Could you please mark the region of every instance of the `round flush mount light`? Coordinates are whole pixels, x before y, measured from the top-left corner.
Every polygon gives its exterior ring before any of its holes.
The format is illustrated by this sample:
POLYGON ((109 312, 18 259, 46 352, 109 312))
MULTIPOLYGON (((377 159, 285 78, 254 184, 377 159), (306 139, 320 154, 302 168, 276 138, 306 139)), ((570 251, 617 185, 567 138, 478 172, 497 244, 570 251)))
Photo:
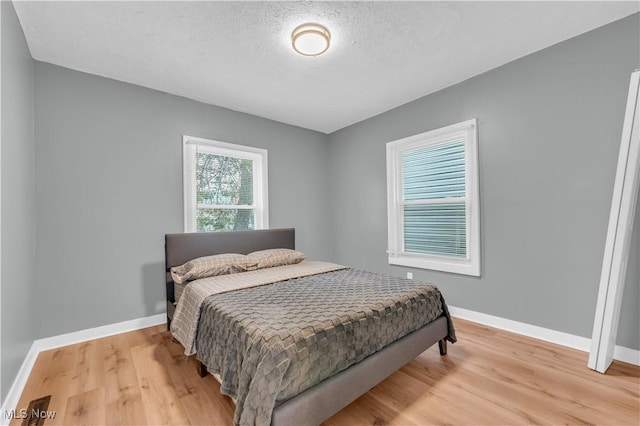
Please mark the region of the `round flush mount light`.
POLYGON ((317 56, 322 54, 327 51, 330 45, 331 36, 328 30, 322 25, 310 23, 306 23, 299 26, 293 31, 291 36, 293 49, 302 55, 309 56, 317 56))

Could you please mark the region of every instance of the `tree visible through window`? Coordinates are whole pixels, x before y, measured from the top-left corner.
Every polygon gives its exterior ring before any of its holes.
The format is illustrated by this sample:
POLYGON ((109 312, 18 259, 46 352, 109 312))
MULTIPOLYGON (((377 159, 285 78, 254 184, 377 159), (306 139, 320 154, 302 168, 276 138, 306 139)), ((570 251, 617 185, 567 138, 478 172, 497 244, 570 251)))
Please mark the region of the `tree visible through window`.
POLYGON ((267 227, 266 204, 266 151, 238 145, 185 137, 184 147, 185 195, 185 229, 189 232, 232 231, 264 228, 267 227))

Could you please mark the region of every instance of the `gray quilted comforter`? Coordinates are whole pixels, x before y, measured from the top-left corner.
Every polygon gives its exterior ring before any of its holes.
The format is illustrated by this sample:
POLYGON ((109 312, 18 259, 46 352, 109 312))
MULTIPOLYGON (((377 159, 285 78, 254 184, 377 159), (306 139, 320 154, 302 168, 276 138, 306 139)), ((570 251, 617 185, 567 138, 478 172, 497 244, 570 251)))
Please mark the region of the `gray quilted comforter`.
MULTIPOLYGON (((198 358, 207 366, 209 371, 220 376, 222 393, 236 399, 235 423, 241 425, 270 425, 273 408, 281 403, 369 356, 402 337, 444 315, 450 317, 445 302, 438 289, 434 286, 381 274, 351 269, 345 269, 212 296, 207 298, 202 308, 197 336, 198 358)), ((457 341, 450 319, 448 341, 457 341)))

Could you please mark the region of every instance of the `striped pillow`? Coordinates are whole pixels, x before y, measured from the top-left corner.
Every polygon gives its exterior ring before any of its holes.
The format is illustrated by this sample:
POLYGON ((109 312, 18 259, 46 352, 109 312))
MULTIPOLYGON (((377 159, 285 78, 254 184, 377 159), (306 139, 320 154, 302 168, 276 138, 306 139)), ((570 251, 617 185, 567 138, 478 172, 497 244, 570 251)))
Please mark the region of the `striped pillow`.
POLYGON ((171 274, 174 282, 180 284, 202 278, 241 272, 256 269, 256 261, 251 259, 244 255, 233 253, 215 255, 203 257, 192 260, 180 266, 171 268, 171 274))
POLYGON ((281 248, 274 249, 270 249, 253 252, 246 256, 253 262, 257 264, 257 269, 261 269, 273 267, 301 263, 305 258, 304 253, 296 250, 281 248))

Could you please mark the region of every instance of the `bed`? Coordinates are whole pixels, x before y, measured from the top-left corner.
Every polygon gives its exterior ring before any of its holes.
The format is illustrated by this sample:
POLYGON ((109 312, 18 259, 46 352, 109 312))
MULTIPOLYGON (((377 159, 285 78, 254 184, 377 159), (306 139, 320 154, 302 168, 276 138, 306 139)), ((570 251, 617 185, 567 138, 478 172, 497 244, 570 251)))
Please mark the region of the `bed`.
MULTIPOLYGON (((238 405, 236 409, 236 423, 246 424, 299 425, 318 425, 336 413, 437 342, 441 355, 446 355, 448 341, 455 342, 455 334, 444 300, 435 288, 441 303, 441 310, 436 318, 412 330, 398 339, 381 342, 371 355, 365 352, 354 364, 336 370, 337 366, 333 366, 329 377, 318 375, 308 388, 302 387, 299 393, 283 387, 297 382, 295 377, 278 376, 266 384, 282 383, 282 388, 274 388, 275 395, 286 396, 267 405, 266 417, 257 410, 255 417, 246 416, 238 418, 238 405)), ((167 314, 167 325, 169 329, 176 313, 176 287, 170 273, 171 268, 200 257, 226 253, 247 254, 254 251, 276 248, 295 249, 295 229, 274 229, 250 231, 182 234, 166 234, 165 239, 167 314)), ((228 317, 228 308, 254 298, 258 300, 266 294, 273 293, 274 300, 281 300, 284 291, 295 285, 318 292, 317 286, 330 279, 343 279, 350 276, 357 281, 370 281, 383 275, 343 268, 306 277, 280 281, 267 285, 240 290, 210 297, 201 309, 201 317, 198 321, 198 350, 196 355, 201 362, 201 375, 206 375, 209 369, 218 374, 218 368, 213 361, 216 351, 209 348, 208 337, 212 331, 224 332, 227 328, 238 327, 238 318, 228 317)), ((409 311, 406 306, 396 303, 400 317, 409 311)), ((301 349, 294 344, 287 347, 305 354, 309 352, 305 347, 301 349)), ((316 357, 311 368, 326 357, 316 357)), ((338 323, 336 318, 336 329, 343 328, 345 323, 338 323)), ((246 275, 236 274, 236 278, 254 275, 247 271, 246 275)), ((424 317, 419 321, 425 321, 423 310, 413 309, 424 317)), ((409 304, 414 303, 414 299, 402 296, 409 304)), ((288 352, 283 349, 277 356, 287 356, 288 352)), ((383 276, 387 279, 399 280, 406 284, 406 280, 383 276)), ((244 413, 250 409, 240 405, 244 413)), ((217 348, 217 344, 211 343, 211 347, 217 348)), ((244 398, 236 403, 244 404, 244 398)), ((374 326, 369 317, 370 328, 374 326)), ((222 384, 221 391, 225 392, 222 384)))

